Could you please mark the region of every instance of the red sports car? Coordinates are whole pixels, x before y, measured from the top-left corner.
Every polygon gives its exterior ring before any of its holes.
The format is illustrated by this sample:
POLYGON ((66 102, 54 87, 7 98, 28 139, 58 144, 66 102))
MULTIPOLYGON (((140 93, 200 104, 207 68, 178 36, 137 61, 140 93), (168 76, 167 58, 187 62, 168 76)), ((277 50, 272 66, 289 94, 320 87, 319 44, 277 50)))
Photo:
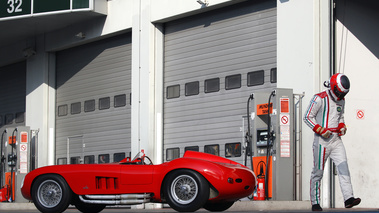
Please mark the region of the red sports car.
POLYGON ((78 164, 47 166, 36 169, 27 174, 21 188, 22 193, 25 198, 33 201, 38 210, 51 213, 64 212, 70 203, 74 205, 82 212, 100 212, 108 205, 125 205, 140 204, 149 202, 158 203, 167 203, 174 209, 180 212, 187 211, 195 211, 202 207, 210 211, 223 211, 231 207, 236 200, 251 195, 256 185, 256 177, 250 169, 236 162, 213 155, 199 152, 187 151, 183 157, 158 165, 153 165, 149 157, 140 152, 133 160, 126 158, 120 162, 107 164, 78 164))

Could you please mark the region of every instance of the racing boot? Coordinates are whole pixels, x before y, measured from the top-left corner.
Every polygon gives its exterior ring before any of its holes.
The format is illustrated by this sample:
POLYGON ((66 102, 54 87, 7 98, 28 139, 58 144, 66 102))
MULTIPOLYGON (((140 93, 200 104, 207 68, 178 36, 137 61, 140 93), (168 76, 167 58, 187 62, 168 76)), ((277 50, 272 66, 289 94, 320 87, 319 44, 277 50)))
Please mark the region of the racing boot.
POLYGON ((323 210, 319 204, 316 204, 312 205, 312 211, 323 211, 323 210))
POLYGON ((349 198, 349 199, 345 201, 345 208, 352 208, 354 206, 358 205, 361 201, 361 199, 360 198, 356 198, 353 197, 349 198))

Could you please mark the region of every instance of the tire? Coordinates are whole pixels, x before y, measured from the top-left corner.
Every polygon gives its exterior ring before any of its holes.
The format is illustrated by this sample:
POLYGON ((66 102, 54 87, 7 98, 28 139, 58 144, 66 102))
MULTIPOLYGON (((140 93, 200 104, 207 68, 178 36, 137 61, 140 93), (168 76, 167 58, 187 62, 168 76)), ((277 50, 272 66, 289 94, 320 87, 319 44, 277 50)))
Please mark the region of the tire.
POLYGON ((32 187, 32 198, 35 205, 38 210, 44 213, 60 213, 66 210, 71 201, 72 197, 72 192, 66 181, 61 176, 52 174, 48 174, 37 178, 35 182, 32 187))
POLYGON ((219 212, 224 211, 230 208, 234 203, 233 200, 232 202, 228 202, 212 203, 207 203, 202 207, 205 209, 212 212, 219 212))
POLYGON ((81 212, 84 213, 97 213, 102 211, 106 206, 107 205, 95 204, 90 204, 84 203, 80 201, 79 201, 75 203, 75 207, 81 212))
POLYGON ((192 170, 176 170, 169 174, 166 179, 164 185, 164 194, 168 204, 175 210, 181 212, 192 212, 197 210, 202 207, 206 203, 209 198, 209 193, 210 189, 209 184, 203 176, 196 172, 192 170))

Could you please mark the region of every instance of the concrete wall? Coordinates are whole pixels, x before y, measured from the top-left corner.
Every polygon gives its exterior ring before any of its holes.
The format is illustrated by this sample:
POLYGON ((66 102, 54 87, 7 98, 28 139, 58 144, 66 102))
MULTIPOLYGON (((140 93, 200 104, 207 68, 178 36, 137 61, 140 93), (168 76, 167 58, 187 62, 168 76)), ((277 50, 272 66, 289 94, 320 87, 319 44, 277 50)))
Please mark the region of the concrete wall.
MULTIPOLYGON (((329 39, 328 6, 327 1, 293 0, 289 1, 283 0, 277 0, 278 12, 278 70, 278 88, 292 88, 295 94, 304 94, 302 109, 303 109, 302 115, 314 94, 323 91, 322 82, 328 79, 330 63, 329 58, 329 39)), ((301 200, 309 200, 309 183, 310 175, 313 164, 312 150, 313 138, 313 132, 303 122, 301 118, 299 124, 302 125, 302 171, 301 200)), ((326 190, 323 190, 323 197, 327 200, 327 195, 326 190)))
MULTIPOLYGON (((378 203, 376 194, 379 187, 379 172, 377 168, 379 144, 376 134, 379 119, 379 115, 376 110, 379 106, 379 98, 376 94, 377 79, 379 78, 379 59, 378 61, 379 51, 377 37, 379 30, 377 26, 377 21, 379 17, 377 10, 378 3, 373 4, 374 1, 369 1, 364 4, 361 2, 340 0, 342 1, 337 1, 336 44, 336 71, 346 74, 350 78, 351 87, 350 91, 346 98, 345 119, 348 130, 343 139, 346 149, 353 187, 355 196, 362 198, 361 207, 367 207, 378 208, 378 203), (365 113, 362 118, 358 115, 359 111, 365 113)), ((342 207, 342 196, 338 187, 338 180, 336 177, 336 207, 342 207)))
MULTIPOLYGON (((33 130, 39 130, 38 139, 38 166, 50 165, 54 164, 55 146, 55 70, 55 55, 50 53, 41 51, 40 53, 27 59, 27 64, 26 107, 26 121, 25 125, 30 127, 33 130)), ((44 45, 44 36, 38 36, 36 39, 36 45, 38 49, 43 49, 44 45)))
MULTIPOLYGON (((375 111, 379 102, 375 92, 376 80, 378 76, 379 63, 378 58, 379 50, 375 36, 379 31, 376 26, 377 14, 375 10, 379 5, 373 1, 369 1, 364 4, 356 2, 342 0, 336 1, 336 7, 337 19, 335 29, 334 59, 330 47, 333 40, 330 30, 329 19, 330 4, 326 1, 278 0, 278 88, 293 88, 294 93, 305 93, 303 100, 303 111, 308 106, 310 98, 317 92, 324 90, 322 83, 329 78, 331 69, 338 73, 344 73, 349 77, 351 84, 351 89, 346 98, 345 120, 348 127, 348 132, 343 138, 346 149, 355 197, 362 197, 361 207, 377 207, 375 193, 379 183, 378 178, 378 172, 375 168, 375 162, 379 162, 376 152, 379 146, 374 132, 378 122, 378 115, 375 111), (362 119, 358 117, 358 111, 363 111, 365 115, 362 119), (331 67, 335 59, 335 67, 331 67)), ((307 126, 303 124, 303 165, 302 200, 309 200, 309 179, 312 166, 312 151, 313 133, 307 126)), ((328 166, 324 174, 322 190, 322 207, 329 207, 331 198, 329 194, 330 188, 328 166)), ((335 207, 344 207, 343 199, 341 193, 337 176, 335 176, 335 207)))

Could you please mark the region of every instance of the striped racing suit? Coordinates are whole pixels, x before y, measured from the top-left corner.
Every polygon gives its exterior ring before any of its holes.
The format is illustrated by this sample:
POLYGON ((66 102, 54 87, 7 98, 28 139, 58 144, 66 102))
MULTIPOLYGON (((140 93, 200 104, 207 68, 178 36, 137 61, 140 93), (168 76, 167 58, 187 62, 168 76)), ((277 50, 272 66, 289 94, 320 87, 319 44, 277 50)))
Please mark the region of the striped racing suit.
POLYGON ((328 157, 332 159, 337 169, 341 190, 345 201, 353 196, 353 192, 351 183, 350 174, 348 167, 345 148, 342 142, 341 138, 338 134, 338 128, 339 123, 344 123, 344 110, 345 100, 335 101, 334 97, 330 94, 330 90, 328 90, 314 95, 306 112, 304 117, 304 121, 312 130, 318 124, 322 127, 329 129, 332 133, 330 137, 327 139, 316 133, 314 137, 313 150, 314 165, 311 173, 310 188, 310 193, 312 205, 316 204, 320 204, 320 184, 323 174, 325 163, 328 157))

